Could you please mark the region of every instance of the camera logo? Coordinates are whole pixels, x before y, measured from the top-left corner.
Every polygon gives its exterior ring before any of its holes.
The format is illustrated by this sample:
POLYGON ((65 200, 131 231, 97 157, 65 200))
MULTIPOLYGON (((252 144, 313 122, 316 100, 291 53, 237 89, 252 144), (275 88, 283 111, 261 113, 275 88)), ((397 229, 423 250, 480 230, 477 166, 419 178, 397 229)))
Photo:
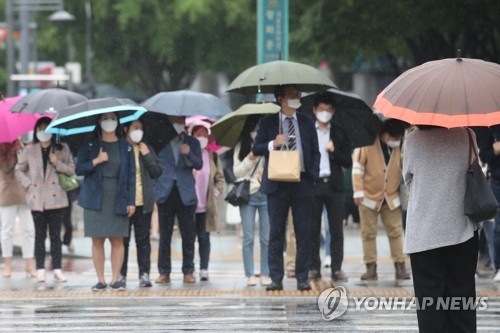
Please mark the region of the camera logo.
POLYGON ((348 307, 348 300, 345 288, 341 286, 333 288, 329 288, 323 291, 319 296, 317 301, 318 305, 318 308, 320 311, 324 320, 326 321, 330 321, 343 315, 346 311, 348 307))

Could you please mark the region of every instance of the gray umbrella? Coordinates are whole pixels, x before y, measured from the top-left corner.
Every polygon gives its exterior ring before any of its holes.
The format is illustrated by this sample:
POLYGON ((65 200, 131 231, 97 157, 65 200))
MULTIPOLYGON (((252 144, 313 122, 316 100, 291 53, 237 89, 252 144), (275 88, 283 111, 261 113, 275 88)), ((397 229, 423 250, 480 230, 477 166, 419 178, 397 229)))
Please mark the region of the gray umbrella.
POLYGON ((20 112, 34 114, 48 114, 53 115, 57 113, 61 110, 67 107, 88 100, 85 96, 68 90, 57 88, 45 89, 36 91, 27 95, 17 102, 10 110, 12 112, 20 112))

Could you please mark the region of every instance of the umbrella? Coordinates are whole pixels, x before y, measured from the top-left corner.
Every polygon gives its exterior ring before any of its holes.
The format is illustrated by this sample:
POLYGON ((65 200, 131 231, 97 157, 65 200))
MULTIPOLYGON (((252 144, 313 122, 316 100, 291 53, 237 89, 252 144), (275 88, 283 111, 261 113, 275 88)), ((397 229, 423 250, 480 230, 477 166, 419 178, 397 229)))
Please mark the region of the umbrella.
POLYGON ((462 58, 458 55, 457 59, 445 59, 428 62, 404 72, 379 94, 373 106, 387 117, 399 119, 415 125, 431 125, 449 128, 467 126, 491 126, 500 123, 500 65, 476 59, 462 58))
POLYGON ((158 154, 164 146, 172 139, 177 135, 177 133, 169 119, 167 115, 160 112, 154 110, 150 110, 142 115, 140 119, 143 124, 144 134, 144 141, 151 145, 151 146, 158 154))
MULTIPOLYGON (((333 100, 335 107, 335 116, 331 121, 344 129, 349 139, 352 148, 367 146, 372 145, 375 139, 378 134, 381 122, 379 118, 365 102, 357 95, 345 92, 335 89, 330 89, 324 94, 330 94, 333 100)), ((308 112, 313 113, 314 100, 317 94, 311 94, 301 98, 302 110, 308 112)))
POLYGON ((46 132, 66 136, 91 132, 95 129, 95 125, 97 121, 97 116, 101 114, 113 112, 119 112, 119 120, 121 124, 136 120, 148 110, 129 99, 107 98, 102 99, 94 99, 85 101, 62 109, 55 117, 46 129, 46 132))
POLYGON ((0 137, 0 143, 8 143, 12 142, 23 135, 34 129, 35 123, 42 115, 34 115, 23 113, 13 113, 8 111, 14 104, 23 98, 22 96, 17 96, 15 97, 7 98, 1 101, 0 102, 0 122, 1 126, 0 137))
POLYGON ((181 91, 162 92, 155 95, 143 102, 142 105, 149 109, 153 109, 171 116, 183 116, 187 117, 201 115, 218 118, 226 114, 231 112, 231 109, 219 98, 211 94, 196 92, 185 90, 179 90, 181 91))
POLYGON ((34 114, 54 115, 59 111, 67 107, 87 100, 85 96, 68 90, 57 88, 45 89, 33 92, 25 96, 14 105, 10 110, 12 112, 20 112, 34 114))
POLYGON ((219 145, 234 148, 236 145, 239 139, 246 120, 248 116, 259 114, 266 115, 273 114, 279 111, 281 109, 278 105, 271 103, 265 103, 261 104, 245 104, 235 111, 219 119, 216 123, 212 125, 212 135, 219 145))
POLYGON ((279 60, 254 66, 246 70, 236 77, 226 90, 229 92, 238 92, 244 94, 273 93, 275 85, 296 84, 300 91, 309 92, 323 91, 329 88, 337 88, 335 84, 317 69, 311 66, 299 63, 288 61, 279 60))

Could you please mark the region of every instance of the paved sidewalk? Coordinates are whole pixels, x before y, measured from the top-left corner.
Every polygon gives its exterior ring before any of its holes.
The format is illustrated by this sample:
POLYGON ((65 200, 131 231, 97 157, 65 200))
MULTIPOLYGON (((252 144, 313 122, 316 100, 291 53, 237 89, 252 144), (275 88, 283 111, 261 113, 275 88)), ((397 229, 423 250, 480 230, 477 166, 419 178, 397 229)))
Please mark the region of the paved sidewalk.
MULTIPOLYGON (((241 238, 233 234, 211 234, 212 251, 209 271, 211 279, 207 282, 198 282, 194 284, 182 284, 181 264, 182 260, 180 235, 175 231, 172 243, 173 270, 171 275, 172 283, 167 285, 153 284, 153 288, 138 288, 138 272, 136 260, 135 243, 131 243, 129 261, 129 269, 126 292, 109 292, 104 295, 123 296, 131 295, 146 296, 214 296, 218 295, 253 296, 275 295, 288 296, 315 296, 325 289, 332 286, 328 269, 322 269, 323 280, 312 284, 313 290, 309 292, 300 292, 296 290, 296 279, 284 278, 284 292, 266 292, 264 286, 247 287, 243 269, 241 238)), ((90 291, 90 287, 97 282, 91 257, 91 239, 79 236, 79 232, 75 232, 75 251, 71 254, 64 246, 63 251, 63 271, 68 279, 66 283, 53 282, 51 271, 47 271, 47 282, 38 284, 35 279, 25 278, 23 260, 19 257, 14 258, 14 271, 11 278, 0 278, 0 297, 31 297, 35 296, 50 297, 68 296, 83 297, 97 294, 90 291)), ((367 295, 384 296, 388 295, 413 296, 413 288, 411 280, 397 284, 394 279, 394 267, 391 260, 388 240, 381 228, 377 239, 378 255, 378 269, 379 281, 370 284, 362 283, 359 278, 365 269, 362 259, 361 241, 358 229, 345 228, 345 258, 343 268, 349 278, 348 282, 342 284, 350 295, 367 295)), ((500 297, 500 284, 496 284, 489 278, 477 278, 478 296, 500 297)), ((158 240, 153 240, 152 245, 152 255, 151 278, 153 282, 157 276, 158 240)), ((106 243, 106 278, 110 279, 109 243, 106 243)), ((259 258, 258 241, 255 241, 255 262, 256 274, 259 270, 259 258)), ((50 256, 47 256, 47 267, 50 267, 50 256)), ((199 261, 196 255, 195 264, 197 270, 199 261)), ((0 269, 4 267, 2 262, 0 269)), ((410 269, 408 262, 406 267, 410 269)))

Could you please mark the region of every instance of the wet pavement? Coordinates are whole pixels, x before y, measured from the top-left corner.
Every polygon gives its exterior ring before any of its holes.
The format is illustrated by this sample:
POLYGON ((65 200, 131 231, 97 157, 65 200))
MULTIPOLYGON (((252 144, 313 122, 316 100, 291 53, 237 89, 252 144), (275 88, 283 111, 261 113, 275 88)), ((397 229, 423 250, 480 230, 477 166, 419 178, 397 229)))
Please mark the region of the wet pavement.
MULTIPOLYGON (((246 331, 260 332, 353 331, 417 331, 416 314, 414 310, 399 309, 393 310, 356 308, 353 297, 388 297, 411 298, 413 291, 411 280, 396 284, 387 239, 381 229, 377 241, 379 257, 378 264, 379 281, 371 284, 360 283, 359 277, 364 271, 359 230, 347 228, 345 232, 345 259, 343 268, 350 280, 342 285, 347 291, 349 307, 344 315, 331 321, 323 320, 317 304, 319 294, 331 286, 328 269, 323 269, 323 280, 312 284, 313 290, 306 292, 297 292, 295 279, 284 278, 284 292, 266 292, 264 286, 247 287, 244 275, 241 252, 241 238, 233 233, 211 234, 212 249, 209 281, 186 284, 182 283, 181 264, 181 244, 179 235, 175 233, 172 244, 173 266, 172 283, 145 288, 139 288, 134 243, 130 246, 129 271, 127 278, 127 290, 122 292, 110 291, 95 293, 89 289, 96 281, 91 257, 90 240, 76 235, 74 240, 75 250, 72 254, 64 247, 63 270, 69 282, 64 283, 54 282, 52 275, 48 270, 45 283, 37 283, 35 279, 27 278, 23 272, 23 260, 19 257, 14 258, 14 271, 11 278, 0 278, 0 332, 77 332, 155 331, 170 332, 192 330, 241 332, 246 331)), ((488 308, 478 312, 478 331, 500 331, 500 292, 500 284, 492 282, 491 277, 477 278, 478 296, 487 297, 488 308)), ((158 241, 153 241, 151 280, 157 277, 157 257, 158 241)), ((106 278, 110 278, 110 262, 106 259, 106 278)), ((256 241, 255 263, 258 271, 258 245, 256 241)), ((49 255, 46 267, 50 266, 49 255)))

